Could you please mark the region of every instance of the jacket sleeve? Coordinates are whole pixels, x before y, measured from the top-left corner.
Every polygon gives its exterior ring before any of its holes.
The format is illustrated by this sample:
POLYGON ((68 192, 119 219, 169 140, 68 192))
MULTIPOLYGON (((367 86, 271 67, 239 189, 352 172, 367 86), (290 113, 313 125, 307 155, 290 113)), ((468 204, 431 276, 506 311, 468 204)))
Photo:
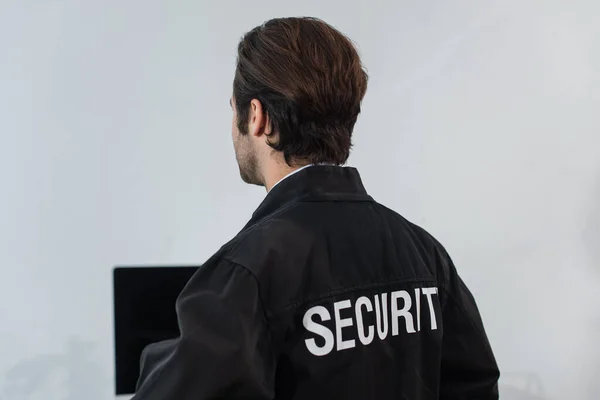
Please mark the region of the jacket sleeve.
POLYGON ((179 296, 176 306, 181 336, 177 339, 150 345, 142 352, 141 371, 134 400, 197 400, 221 398, 235 399, 242 398, 264 399, 273 398, 274 388, 274 361, 265 313, 261 303, 257 282, 253 274, 243 267, 227 260, 210 260, 197 271, 179 296))
POLYGON ((446 276, 442 302, 443 328, 442 354, 440 378, 440 400, 462 400, 473 399, 484 400, 499 399, 498 386, 499 370, 484 328, 482 320, 474 298, 469 290, 458 274, 449 256, 445 252, 441 262, 444 266, 446 276))

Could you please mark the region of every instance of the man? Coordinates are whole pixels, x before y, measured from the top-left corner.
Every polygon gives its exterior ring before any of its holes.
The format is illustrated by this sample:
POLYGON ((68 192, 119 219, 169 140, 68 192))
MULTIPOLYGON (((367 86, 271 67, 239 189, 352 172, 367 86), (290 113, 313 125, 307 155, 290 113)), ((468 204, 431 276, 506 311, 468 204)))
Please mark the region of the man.
POLYGON ((320 20, 309 18, 274 19, 250 31, 240 42, 231 103, 233 110, 232 134, 237 162, 244 182, 264 186, 269 193, 242 231, 199 268, 182 292, 176 304, 181 335, 178 339, 149 346, 144 352, 136 400, 279 399, 496 399, 499 373, 474 300, 442 246, 425 231, 374 201, 366 192, 355 169, 342 166, 349 156, 352 132, 368 82, 355 48, 344 35, 320 20))

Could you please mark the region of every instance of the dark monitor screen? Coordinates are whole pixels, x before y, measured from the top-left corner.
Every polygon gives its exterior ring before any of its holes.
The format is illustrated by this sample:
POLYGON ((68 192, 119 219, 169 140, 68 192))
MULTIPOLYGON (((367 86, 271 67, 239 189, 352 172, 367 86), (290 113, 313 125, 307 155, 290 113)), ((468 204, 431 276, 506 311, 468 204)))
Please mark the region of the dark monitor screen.
POLYGON ((114 320, 116 395, 133 394, 140 370, 140 357, 143 350, 148 344, 178 337, 179 332, 175 307, 176 299, 188 281, 199 267, 186 266, 160 267, 115 267, 113 275, 114 299, 114 320))

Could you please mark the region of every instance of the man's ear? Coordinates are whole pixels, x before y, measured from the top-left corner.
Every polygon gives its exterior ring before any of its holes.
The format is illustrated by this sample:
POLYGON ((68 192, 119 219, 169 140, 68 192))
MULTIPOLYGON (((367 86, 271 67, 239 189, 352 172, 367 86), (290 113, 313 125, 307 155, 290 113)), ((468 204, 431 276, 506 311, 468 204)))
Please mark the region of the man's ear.
POLYGON ((248 125, 248 130, 250 134, 257 137, 264 135, 268 136, 272 134, 272 129, 271 122, 269 117, 263 108, 261 102, 256 99, 252 99, 250 105, 250 115, 248 125))

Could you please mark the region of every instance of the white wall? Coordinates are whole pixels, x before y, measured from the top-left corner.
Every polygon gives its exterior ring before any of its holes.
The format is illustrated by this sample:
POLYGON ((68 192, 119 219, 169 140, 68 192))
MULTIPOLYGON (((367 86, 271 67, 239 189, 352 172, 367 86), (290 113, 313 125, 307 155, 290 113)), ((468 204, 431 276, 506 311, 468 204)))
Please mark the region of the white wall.
POLYGON ((239 179, 231 145, 229 100, 237 41, 244 32, 274 16, 315 15, 333 23, 358 43, 371 78, 350 164, 360 168, 367 188, 377 199, 424 226, 445 243, 478 300, 503 373, 504 399, 525 399, 513 391, 534 383, 529 392, 541 391, 547 399, 594 399, 600 391, 600 346, 600 308, 596 298, 600 284, 600 121, 594 114, 600 107, 600 2, 587 0, 533 2, 515 0, 431 2, 373 0, 359 3, 312 0, 295 5, 273 0, 256 3, 234 0, 218 2, 148 1, 2 0, 0 7, 0 340, 0 400, 113 399, 113 360, 111 270, 115 264, 200 263, 242 227, 265 193, 258 188, 244 186, 239 179))

